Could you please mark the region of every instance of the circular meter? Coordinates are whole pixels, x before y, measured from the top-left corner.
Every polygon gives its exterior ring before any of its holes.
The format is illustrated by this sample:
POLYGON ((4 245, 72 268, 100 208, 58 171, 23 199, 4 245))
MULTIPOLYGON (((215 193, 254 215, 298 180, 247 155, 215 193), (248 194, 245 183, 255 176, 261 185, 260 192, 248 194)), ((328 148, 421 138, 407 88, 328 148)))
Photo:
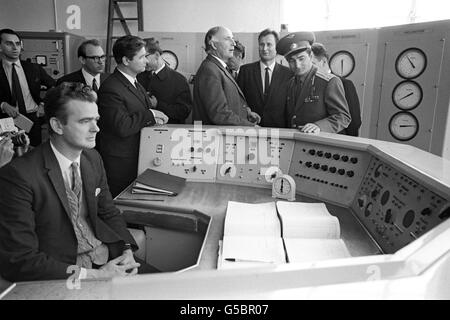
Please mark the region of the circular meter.
POLYGON ((389 125, 389 129, 392 136, 396 139, 402 141, 406 141, 410 140, 416 136, 418 132, 419 128, 419 123, 416 117, 412 113, 406 112, 399 112, 394 114, 390 120, 389 125))
POLYGON ((332 73, 338 76, 346 78, 348 76, 352 73, 355 67, 355 61, 354 57, 350 52, 346 51, 339 51, 332 55, 332 56, 329 63, 332 73))
POLYGON ((421 102, 423 98, 423 93, 422 89, 419 84, 410 80, 406 80, 399 83, 394 89, 392 95, 392 100, 396 107, 403 110, 411 110, 417 107, 421 102))
POLYGON ((403 51, 397 58, 395 65, 396 71, 400 77, 407 79, 412 79, 417 77, 423 73, 426 67, 427 63, 427 59, 425 53, 421 49, 415 48, 410 48, 403 51))

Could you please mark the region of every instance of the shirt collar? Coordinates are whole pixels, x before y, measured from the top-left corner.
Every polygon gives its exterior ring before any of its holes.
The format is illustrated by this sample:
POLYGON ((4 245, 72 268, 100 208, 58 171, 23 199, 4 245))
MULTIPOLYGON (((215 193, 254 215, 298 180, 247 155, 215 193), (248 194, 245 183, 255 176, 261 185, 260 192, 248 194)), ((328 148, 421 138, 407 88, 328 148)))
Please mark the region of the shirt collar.
POLYGON ((127 78, 132 85, 135 86, 136 78, 133 77, 122 71, 118 68, 117 69, 118 71, 127 78))
POLYGON ((154 70, 154 74, 158 74, 162 69, 163 71, 164 66, 165 68, 166 66, 164 63, 160 68, 155 71, 154 70))
POLYGON ((275 65, 276 62, 274 61, 269 65, 267 66, 263 63, 260 60, 260 67, 262 71, 265 71, 265 68, 268 67, 269 67, 270 71, 273 72, 275 65))
POLYGON ((12 68, 12 64, 15 63, 16 67, 22 68, 21 63, 19 58, 17 61, 13 62, 10 61, 5 59, 2 59, 2 63, 4 67, 11 68, 12 68))
POLYGON ((98 73, 95 77, 84 69, 83 67, 82 69, 82 73, 88 85, 92 85, 93 79, 95 78, 97 83, 97 87, 100 83, 100 73, 98 73))
POLYGON ((226 69, 227 65, 226 64, 223 60, 216 56, 212 54, 210 54, 211 56, 218 60, 223 67, 224 68, 226 69))
POLYGON ((80 165, 80 161, 81 155, 80 155, 73 161, 64 156, 61 152, 58 151, 51 141, 50 140, 50 145, 54 153, 57 160, 62 171, 63 172, 67 171, 71 166, 72 162, 76 162, 80 165))

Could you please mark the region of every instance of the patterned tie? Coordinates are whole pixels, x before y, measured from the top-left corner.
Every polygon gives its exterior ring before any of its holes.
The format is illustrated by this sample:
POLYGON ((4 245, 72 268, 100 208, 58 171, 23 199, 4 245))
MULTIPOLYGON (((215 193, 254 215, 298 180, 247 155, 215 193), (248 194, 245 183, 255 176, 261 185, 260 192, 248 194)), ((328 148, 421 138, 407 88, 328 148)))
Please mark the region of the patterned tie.
POLYGON ((266 100, 268 96, 270 86, 269 79, 269 72, 270 68, 268 67, 266 67, 265 70, 264 88, 264 100, 266 100))
POLYGON ((95 78, 93 78, 92 84, 92 88, 96 93, 98 92, 98 88, 97 83, 95 78))
POLYGON ((71 166, 72 174, 72 190, 79 200, 81 196, 81 190, 82 184, 81 177, 79 173, 79 164, 76 162, 72 162, 71 166))
POLYGON ((25 103, 22 92, 19 79, 16 70, 16 65, 14 62, 12 65, 12 73, 11 77, 12 83, 12 105, 15 106, 17 105, 21 114, 26 114, 26 110, 25 103))

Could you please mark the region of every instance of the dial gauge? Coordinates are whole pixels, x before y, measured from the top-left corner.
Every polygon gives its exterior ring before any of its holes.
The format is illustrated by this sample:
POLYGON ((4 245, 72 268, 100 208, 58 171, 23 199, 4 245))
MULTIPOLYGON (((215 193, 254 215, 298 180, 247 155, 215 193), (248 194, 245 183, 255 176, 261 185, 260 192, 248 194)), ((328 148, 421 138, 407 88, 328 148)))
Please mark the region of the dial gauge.
POLYGON ((406 112, 399 112, 393 115, 389 123, 389 129, 392 136, 396 139, 402 141, 406 141, 410 140, 416 136, 419 130, 419 123, 416 117, 412 113, 406 112))
POLYGON ((230 163, 226 163, 221 166, 219 171, 221 176, 223 177, 228 176, 232 178, 233 178, 236 176, 237 170, 235 165, 230 163))
POLYGON ((350 52, 346 51, 339 51, 332 55, 330 59, 330 63, 329 63, 332 73, 338 76, 346 78, 347 77, 352 73, 355 67, 355 61, 354 57, 350 52))
POLYGON ((296 185, 294 180, 291 176, 283 174, 274 179, 273 181, 272 188, 272 197, 276 198, 283 199, 290 201, 295 201, 295 197, 296 185))
POLYGON ((392 95, 392 99, 394 104, 399 108, 403 110, 411 110, 417 107, 421 102, 423 97, 423 93, 422 89, 419 84, 413 81, 409 80, 404 81, 399 83, 394 89, 392 95))
POLYGON ((398 57, 395 64, 396 71, 400 77, 407 79, 412 79, 417 77, 423 73, 426 68, 427 63, 427 59, 425 53, 421 50, 417 48, 410 48, 403 51, 398 57))
POLYGON ((176 70, 177 70, 178 64, 178 59, 175 53, 169 50, 164 50, 161 55, 162 58, 168 67, 169 66, 171 69, 176 70))

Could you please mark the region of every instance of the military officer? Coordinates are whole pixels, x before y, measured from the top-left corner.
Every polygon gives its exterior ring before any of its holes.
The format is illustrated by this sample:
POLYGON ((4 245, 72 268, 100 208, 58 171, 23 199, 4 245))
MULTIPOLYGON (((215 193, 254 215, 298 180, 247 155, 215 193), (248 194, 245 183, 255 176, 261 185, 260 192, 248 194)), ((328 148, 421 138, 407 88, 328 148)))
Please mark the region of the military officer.
POLYGON ((327 132, 334 133, 338 133, 343 130, 349 125, 351 118, 342 83, 340 79, 332 74, 327 74, 319 71, 317 67, 313 65, 311 47, 315 40, 315 35, 311 32, 295 32, 287 35, 278 42, 276 51, 285 56, 294 75, 288 82, 288 91, 286 105, 288 120, 292 127, 297 128, 302 132, 309 133, 327 132))

